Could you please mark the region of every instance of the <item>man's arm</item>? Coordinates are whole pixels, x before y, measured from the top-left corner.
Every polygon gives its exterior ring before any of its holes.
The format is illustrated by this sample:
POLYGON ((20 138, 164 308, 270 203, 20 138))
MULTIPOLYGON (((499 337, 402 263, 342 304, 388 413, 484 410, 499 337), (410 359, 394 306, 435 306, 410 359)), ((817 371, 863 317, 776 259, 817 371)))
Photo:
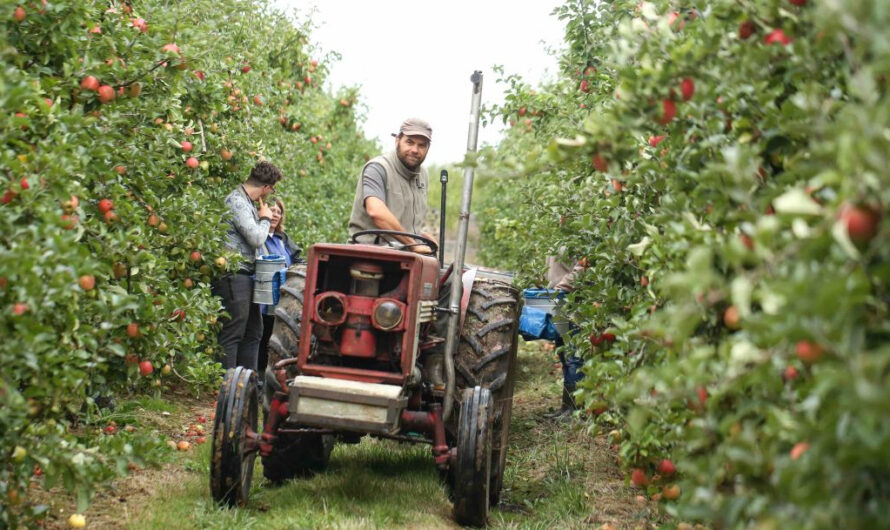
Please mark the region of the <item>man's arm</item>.
POLYGON ((241 197, 233 197, 230 204, 232 215, 233 224, 235 228, 241 235, 247 243, 256 248, 260 247, 265 241, 269 233, 269 229, 271 221, 268 217, 263 217, 257 222, 254 218, 251 205, 241 197))
MULTIPOLYGON (((407 232, 383 201, 377 197, 370 196, 365 199, 364 204, 365 209, 375 226, 380 229, 407 232)), ((412 238, 405 236, 394 235, 394 237, 404 244, 413 244, 417 242, 412 238)), ((420 252, 425 245, 416 247, 420 252)))

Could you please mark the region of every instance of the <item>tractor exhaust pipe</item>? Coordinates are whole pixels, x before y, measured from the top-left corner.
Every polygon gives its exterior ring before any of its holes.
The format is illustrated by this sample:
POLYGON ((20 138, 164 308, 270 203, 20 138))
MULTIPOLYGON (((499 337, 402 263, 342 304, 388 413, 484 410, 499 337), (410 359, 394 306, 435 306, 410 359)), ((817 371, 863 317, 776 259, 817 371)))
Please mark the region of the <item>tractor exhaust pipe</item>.
MULTIPOLYGON (((444 355, 446 378, 446 389, 444 399, 443 420, 448 421, 452 410, 455 387, 455 379, 454 354, 457 344, 461 300, 463 292, 462 278, 465 259, 475 164, 475 160, 471 160, 465 167, 461 207, 456 244, 455 257, 452 264, 454 273, 452 278, 449 309, 449 316, 444 355)), ((476 152, 477 146, 481 101, 482 81, 483 77, 481 71, 476 70, 470 78, 473 85, 467 147, 468 155, 476 152)))
POLYGON ((440 174, 441 190, 440 212, 439 249, 439 260, 440 268, 444 267, 445 230, 446 220, 446 195, 448 179, 448 174, 447 170, 443 169, 440 174))

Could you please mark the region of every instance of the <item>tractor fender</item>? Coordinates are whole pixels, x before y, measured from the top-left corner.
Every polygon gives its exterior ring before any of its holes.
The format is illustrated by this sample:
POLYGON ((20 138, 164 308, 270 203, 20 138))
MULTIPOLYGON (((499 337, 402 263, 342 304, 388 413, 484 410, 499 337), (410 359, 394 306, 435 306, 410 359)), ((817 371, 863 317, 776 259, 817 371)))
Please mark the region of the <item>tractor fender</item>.
POLYGON ((460 317, 458 329, 462 329, 466 312, 470 298, 474 281, 478 271, 478 268, 473 267, 464 271, 462 275, 462 294, 460 304, 460 317))

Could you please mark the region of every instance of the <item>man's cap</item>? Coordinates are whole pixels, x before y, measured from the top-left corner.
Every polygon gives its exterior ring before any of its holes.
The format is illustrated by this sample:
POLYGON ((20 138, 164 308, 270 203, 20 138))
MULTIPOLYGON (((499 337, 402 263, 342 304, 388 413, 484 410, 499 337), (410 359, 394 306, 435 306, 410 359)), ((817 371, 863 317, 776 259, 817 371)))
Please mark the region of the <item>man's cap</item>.
MULTIPOLYGON (((432 129, 428 122, 419 118, 408 118, 402 122, 399 130, 399 134, 403 134, 409 136, 416 136, 414 135, 422 136, 431 141, 432 129)), ((392 136, 398 136, 394 132, 392 136)))

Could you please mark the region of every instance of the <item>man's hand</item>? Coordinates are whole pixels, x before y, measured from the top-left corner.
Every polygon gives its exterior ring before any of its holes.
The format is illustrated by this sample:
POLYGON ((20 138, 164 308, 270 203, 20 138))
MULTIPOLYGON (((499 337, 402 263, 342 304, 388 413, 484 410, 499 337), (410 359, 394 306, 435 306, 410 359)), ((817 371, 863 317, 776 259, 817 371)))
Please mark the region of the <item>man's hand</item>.
POLYGON ((418 245, 407 249, 416 253, 428 255, 433 255, 432 249, 426 245, 418 245))
POLYGON ((265 217, 271 220, 272 216, 272 211, 260 197, 259 202, 258 217, 261 218, 265 217))

